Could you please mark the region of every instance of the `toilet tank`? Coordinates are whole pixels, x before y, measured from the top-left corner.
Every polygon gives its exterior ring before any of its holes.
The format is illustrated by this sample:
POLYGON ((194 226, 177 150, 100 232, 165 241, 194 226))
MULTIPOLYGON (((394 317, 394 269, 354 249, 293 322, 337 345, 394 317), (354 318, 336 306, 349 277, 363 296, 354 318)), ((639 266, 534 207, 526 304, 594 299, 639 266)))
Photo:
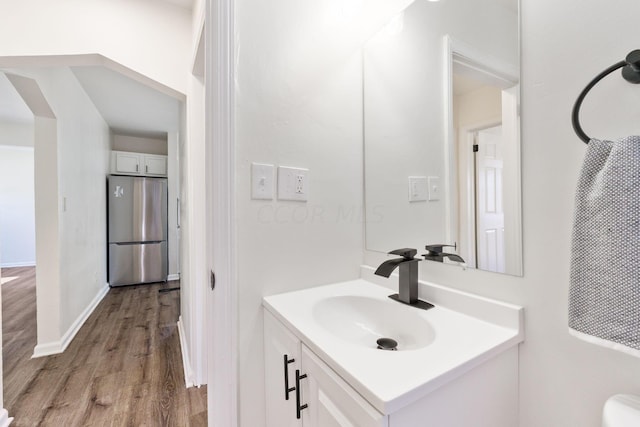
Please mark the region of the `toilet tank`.
POLYGON ((640 426, 640 397, 632 395, 622 394, 611 396, 604 405, 603 414, 602 427, 635 427, 640 426))

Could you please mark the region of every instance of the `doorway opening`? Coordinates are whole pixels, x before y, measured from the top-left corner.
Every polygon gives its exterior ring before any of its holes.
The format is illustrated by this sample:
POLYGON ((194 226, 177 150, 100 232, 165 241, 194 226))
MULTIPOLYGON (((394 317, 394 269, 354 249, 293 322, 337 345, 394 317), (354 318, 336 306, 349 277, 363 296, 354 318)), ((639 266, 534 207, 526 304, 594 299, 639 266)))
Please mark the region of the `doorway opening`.
MULTIPOLYGON (((180 348, 184 335, 176 321, 183 309, 183 301, 193 299, 176 292, 159 294, 157 285, 144 285, 145 292, 120 304, 118 296, 126 291, 133 295, 137 288, 122 289, 103 301, 109 290, 106 273, 106 177, 111 171, 114 150, 144 152, 145 160, 158 158, 161 153, 148 153, 148 148, 139 149, 141 144, 162 141, 166 147, 166 173, 174 188, 174 196, 168 201, 169 233, 180 234, 180 175, 186 168, 179 162, 187 160, 180 153, 186 145, 184 96, 167 88, 156 88, 148 78, 121 73, 116 63, 104 59, 94 66, 78 65, 25 68, 0 69, 0 79, 6 75, 34 115, 33 123, 36 224, 38 231, 38 246, 48 250, 43 256, 38 249, 38 275, 50 266, 56 270, 42 279, 38 276, 37 290, 38 301, 49 304, 43 310, 33 302, 33 342, 25 347, 25 357, 19 358, 26 366, 13 368, 5 352, 4 402, 11 415, 23 416, 29 412, 29 402, 20 391, 38 389, 50 399, 78 402, 78 397, 56 396, 53 382, 62 377, 38 376, 43 372, 54 371, 42 367, 58 363, 72 369, 77 361, 79 348, 98 356, 146 363, 153 368, 150 372, 161 372, 158 363, 166 363, 174 381, 166 383, 176 390, 195 396, 200 400, 195 416, 207 418, 202 402, 206 399, 206 389, 186 391, 183 384, 188 382, 184 353, 180 348), (45 115, 35 107, 41 106, 25 95, 44 92, 23 90, 27 87, 39 88, 40 82, 59 114, 45 115), (124 309, 125 322, 111 315, 116 327, 96 328, 96 319, 103 313, 114 313, 117 306, 124 309), (135 119, 148 128, 151 121, 174 127, 157 131, 163 135, 143 135, 131 124, 135 119), (58 242, 78 250, 73 257, 53 255, 54 249, 63 247, 58 242), (64 321, 41 322, 42 313, 55 314, 64 321), (38 183, 51 184, 50 191, 40 191, 38 183), (119 99, 114 108, 110 109, 109 95, 119 99), (111 350, 115 343, 122 350, 116 358, 111 350), (108 340, 109 351, 101 351, 103 338, 108 340), (65 85, 47 85, 55 79, 63 81, 65 85), (64 151, 56 149, 60 133, 64 151), (157 302, 144 310, 140 302, 157 302), (138 351, 128 345, 135 340, 140 344, 138 351), (171 353, 158 345, 147 345, 155 342, 170 347, 171 353), (41 285, 45 285, 46 297, 40 297, 41 285), (148 104, 156 107, 158 120, 148 104), (44 337, 46 346, 35 345, 44 337), (47 238, 56 243, 41 245, 47 238), (133 103, 143 97, 144 105, 133 103), (63 130, 55 124, 59 121, 64 125, 63 130), (80 300, 77 287, 84 292, 80 300), (136 321, 131 311, 141 316, 136 321), (16 381, 8 377, 15 373, 16 381), (184 375, 175 371, 185 369, 184 375), (126 105, 129 115, 123 114, 126 105), (157 362, 157 354, 164 358, 157 362), (163 108, 170 102, 172 108, 163 108), (170 114, 173 122, 165 118, 170 114), (48 179, 42 179, 46 171, 48 179)), ((87 377, 103 378, 105 363, 85 364, 83 386, 94 387, 87 377)), ((169 269, 168 280, 176 280, 180 271, 180 242, 177 237, 172 244, 174 270, 169 269)), ((6 341, 17 336, 6 329, 4 351, 10 351, 13 346, 6 341)), ((162 391, 144 394, 149 402, 162 398, 162 391)), ((175 404, 182 409, 183 397, 176 397, 175 404)), ((124 365, 128 373, 137 364, 124 365)), ((6 98, 0 95, 0 112, 6 98)), ((100 393, 108 395, 111 391, 99 388, 100 393)), ((7 298, 2 301, 20 309, 7 298)), ((5 316, 4 327, 12 322, 5 316)), ((145 168, 144 173, 157 173, 145 168)), ((131 375, 117 374, 130 379, 131 375)))
MULTIPOLYGON (((30 360, 37 342, 36 289, 36 216, 35 193, 35 116, 4 73, 0 73, 0 119, 0 287, 2 295, 2 325, 4 376, 3 384, 20 384, 22 377, 21 367, 30 360)), ((5 394, 5 404, 14 404, 11 400, 13 396, 5 394)))
POLYGON ((448 147, 449 159, 449 185, 451 197, 450 208, 452 218, 449 229, 449 239, 458 243, 458 251, 469 267, 495 272, 514 274, 521 269, 521 262, 517 256, 521 242, 518 224, 512 223, 518 216, 520 202, 518 189, 520 184, 519 158, 520 154, 518 98, 519 89, 518 80, 498 71, 484 61, 483 55, 467 48, 463 54, 450 47, 448 55, 450 61, 449 98, 450 111, 448 147))

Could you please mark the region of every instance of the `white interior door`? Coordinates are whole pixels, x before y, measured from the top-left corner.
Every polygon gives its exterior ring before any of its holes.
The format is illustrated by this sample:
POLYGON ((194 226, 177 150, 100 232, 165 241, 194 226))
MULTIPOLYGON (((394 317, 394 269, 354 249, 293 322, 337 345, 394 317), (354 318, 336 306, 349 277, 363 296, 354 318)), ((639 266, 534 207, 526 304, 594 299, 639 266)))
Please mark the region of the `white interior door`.
POLYGON ((478 268, 489 271, 505 272, 505 254, 503 192, 503 184, 502 125, 478 131, 476 137, 477 152, 475 153, 476 165, 476 200, 477 260, 478 268))

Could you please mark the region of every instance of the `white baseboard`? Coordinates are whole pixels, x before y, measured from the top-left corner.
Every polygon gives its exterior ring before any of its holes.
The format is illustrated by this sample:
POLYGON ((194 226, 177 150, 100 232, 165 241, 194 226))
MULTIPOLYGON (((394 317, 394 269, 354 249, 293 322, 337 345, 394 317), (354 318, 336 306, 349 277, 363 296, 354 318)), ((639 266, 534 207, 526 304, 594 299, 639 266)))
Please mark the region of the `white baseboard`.
POLYGON ((2 408, 0 411, 0 427, 6 427, 10 425, 13 420, 13 418, 8 416, 8 412, 6 409, 2 408))
POLYGON ((79 316, 59 341, 50 342, 36 345, 32 358, 42 357, 62 353, 66 349, 82 326, 93 312, 97 306, 102 300, 109 290, 109 285, 105 283, 105 286, 99 291, 91 302, 79 316))
POLYGON ((185 337, 185 333, 181 316, 180 315, 177 323, 180 340, 181 351, 183 364, 185 383, 187 388, 193 387, 196 385, 194 379, 194 375, 193 370, 190 363, 189 351, 187 346, 185 337))
POLYGON ((4 268, 23 267, 32 267, 36 265, 35 261, 28 261, 24 262, 16 262, 10 263, 12 262, 4 263, 0 263, 0 268, 4 268))
POLYGON ((177 274, 169 274, 167 277, 167 281, 171 281, 180 280, 180 275, 179 273, 177 274))

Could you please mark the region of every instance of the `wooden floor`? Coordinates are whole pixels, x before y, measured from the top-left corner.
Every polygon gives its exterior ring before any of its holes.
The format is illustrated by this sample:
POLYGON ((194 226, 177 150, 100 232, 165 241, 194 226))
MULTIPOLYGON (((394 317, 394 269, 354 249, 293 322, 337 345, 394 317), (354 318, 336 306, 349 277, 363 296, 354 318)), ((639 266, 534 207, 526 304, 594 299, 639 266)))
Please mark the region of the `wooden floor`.
POLYGON ((206 387, 185 389, 179 339, 176 323, 179 312, 179 291, 159 293, 160 288, 178 286, 178 282, 111 289, 81 329, 63 354, 35 359, 30 359, 36 342, 35 281, 34 268, 4 268, 1 277, 15 276, 19 277, 2 285, 4 385, 4 405, 14 420, 12 426, 206 426, 206 387))

